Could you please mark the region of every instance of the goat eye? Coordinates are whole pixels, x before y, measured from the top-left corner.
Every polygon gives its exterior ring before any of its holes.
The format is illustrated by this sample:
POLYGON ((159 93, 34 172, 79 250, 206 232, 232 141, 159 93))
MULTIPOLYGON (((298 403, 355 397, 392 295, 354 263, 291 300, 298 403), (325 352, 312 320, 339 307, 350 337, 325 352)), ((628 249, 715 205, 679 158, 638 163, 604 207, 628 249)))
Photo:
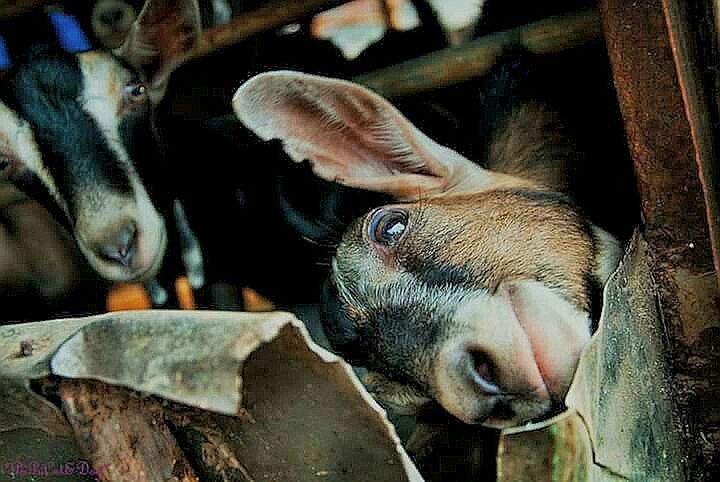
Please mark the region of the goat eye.
POLYGON ((406 230, 408 225, 408 215, 406 211, 399 209, 386 209, 382 208, 373 213, 371 218, 368 231, 369 236, 372 241, 386 248, 392 248, 398 244, 406 230))
POLYGON ((131 107, 135 107, 143 105, 147 99, 147 89, 144 83, 136 80, 130 82, 125 86, 125 90, 124 95, 126 104, 131 107))

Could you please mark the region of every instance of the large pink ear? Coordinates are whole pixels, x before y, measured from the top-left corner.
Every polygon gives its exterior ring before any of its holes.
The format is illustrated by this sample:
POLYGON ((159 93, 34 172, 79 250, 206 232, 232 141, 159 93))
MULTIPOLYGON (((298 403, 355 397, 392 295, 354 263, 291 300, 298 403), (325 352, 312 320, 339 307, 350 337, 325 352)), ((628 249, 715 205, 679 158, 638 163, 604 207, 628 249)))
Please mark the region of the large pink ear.
POLYGON ((200 15, 197 0, 147 0, 142 10, 130 29, 124 43, 113 51, 143 73, 150 89, 151 98, 155 101, 159 100, 164 93, 168 77, 179 65, 187 59, 199 40, 201 33, 200 15))
POLYGON ((295 161, 309 160, 315 173, 322 178, 358 188, 387 193, 404 200, 459 191, 476 191, 493 184, 496 175, 480 168, 454 151, 438 144, 422 133, 386 100, 363 87, 346 81, 287 71, 275 71, 261 74, 244 83, 236 92, 233 101, 235 111, 240 120, 264 140, 281 139, 286 152, 295 161))

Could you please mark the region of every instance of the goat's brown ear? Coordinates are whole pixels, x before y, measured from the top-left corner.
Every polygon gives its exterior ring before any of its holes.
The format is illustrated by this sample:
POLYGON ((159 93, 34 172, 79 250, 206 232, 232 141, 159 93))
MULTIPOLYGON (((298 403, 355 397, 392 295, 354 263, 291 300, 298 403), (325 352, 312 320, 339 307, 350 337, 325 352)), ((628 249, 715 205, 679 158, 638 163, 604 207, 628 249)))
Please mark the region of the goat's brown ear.
POLYGON ((155 102, 159 101, 164 93, 168 77, 177 67, 187 59, 199 40, 201 33, 200 15, 197 0, 147 0, 142 10, 130 29, 124 43, 113 52, 122 57, 145 75, 145 80, 149 86, 151 99, 155 102))
POLYGON ((264 140, 280 139, 288 155, 297 162, 308 159, 318 176, 353 187, 386 193, 403 200, 460 191, 469 192, 481 190, 496 183, 498 176, 480 168, 454 151, 438 144, 422 133, 386 100, 365 88, 350 82, 287 71, 278 71, 261 74, 249 80, 238 89, 233 100, 234 109, 240 120, 264 140))

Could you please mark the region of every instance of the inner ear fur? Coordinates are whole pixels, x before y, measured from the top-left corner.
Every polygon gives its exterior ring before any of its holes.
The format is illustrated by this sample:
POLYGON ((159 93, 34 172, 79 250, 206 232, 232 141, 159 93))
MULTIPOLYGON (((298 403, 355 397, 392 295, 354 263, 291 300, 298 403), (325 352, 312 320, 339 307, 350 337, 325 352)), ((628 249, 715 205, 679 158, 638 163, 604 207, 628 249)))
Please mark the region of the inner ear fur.
POLYGON ((418 129, 386 100, 362 86, 346 81, 287 71, 261 73, 238 88, 233 100, 234 111, 242 122, 264 140, 280 139, 286 152, 296 162, 309 160, 317 176, 353 187, 387 193, 399 199, 414 199, 422 196, 443 194, 459 190, 470 192, 486 187, 497 180, 495 174, 480 168, 454 151, 435 142, 418 129))

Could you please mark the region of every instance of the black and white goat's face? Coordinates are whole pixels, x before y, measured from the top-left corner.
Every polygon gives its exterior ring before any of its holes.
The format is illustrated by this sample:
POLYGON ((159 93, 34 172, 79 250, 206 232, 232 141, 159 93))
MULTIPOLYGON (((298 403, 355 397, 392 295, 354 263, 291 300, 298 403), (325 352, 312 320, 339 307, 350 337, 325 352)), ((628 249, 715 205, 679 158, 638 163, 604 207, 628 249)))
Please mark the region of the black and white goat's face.
POLYGON ((149 195, 142 175, 145 168, 159 162, 160 148, 153 124, 153 107, 161 99, 169 72, 182 61, 192 47, 199 31, 197 7, 194 1, 167 2, 148 0, 130 36, 115 55, 102 51, 73 54, 46 49, 36 51, 7 74, 0 102, 0 179, 7 179, 57 213, 71 229, 82 252, 100 275, 114 281, 146 280, 157 272, 164 256, 167 240, 165 224, 149 195))

